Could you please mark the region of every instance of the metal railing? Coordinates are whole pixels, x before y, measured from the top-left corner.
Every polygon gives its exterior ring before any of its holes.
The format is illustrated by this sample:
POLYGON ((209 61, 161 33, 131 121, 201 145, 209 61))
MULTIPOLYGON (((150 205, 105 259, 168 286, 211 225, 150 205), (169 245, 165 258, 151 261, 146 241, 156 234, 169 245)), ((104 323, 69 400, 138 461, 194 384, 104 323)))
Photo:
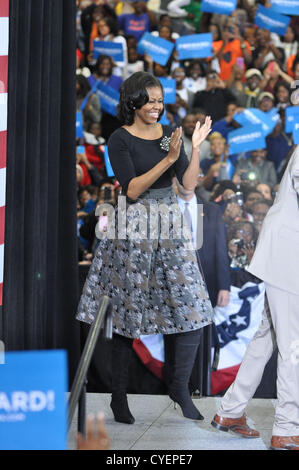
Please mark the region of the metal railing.
POLYGON ((85 436, 86 408, 86 380, 89 367, 96 344, 101 330, 103 338, 110 340, 112 339, 112 306, 108 296, 103 296, 101 302, 97 316, 92 324, 87 338, 85 344, 73 383, 68 404, 68 430, 70 428, 77 405, 78 403, 78 431, 85 436))

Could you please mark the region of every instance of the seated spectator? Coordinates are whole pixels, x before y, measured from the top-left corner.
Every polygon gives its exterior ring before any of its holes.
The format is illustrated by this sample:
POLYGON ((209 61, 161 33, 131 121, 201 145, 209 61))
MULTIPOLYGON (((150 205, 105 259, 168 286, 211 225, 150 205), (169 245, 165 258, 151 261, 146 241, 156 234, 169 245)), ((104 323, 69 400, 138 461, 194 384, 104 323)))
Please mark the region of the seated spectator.
POLYGON ((287 62, 290 56, 293 56, 297 54, 298 50, 298 38, 296 30, 294 26, 290 24, 287 28, 285 35, 279 39, 276 45, 284 51, 285 59, 284 63, 284 67, 288 66, 287 65, 287 62))
POLYGON ((137 1, 132 4, 135 13, 127 14, 123 14, 118 17, 118 23, 119 29, 121 34, 127 35, 131 35, 135 36, 136 40, 139 41, 145 32, 150 32, 156 24, 156 17, 151 11, 147 9, 146 2, 142 1, 137 1))
POLYGON ((283 110, 291 105, 290 99, 291 91, 289 83, 285 82, 278 82, 275 86, 274 90, 275 106, 278 110, 283 109, 283 110))
POLYGON ((85 153, 81 153, 77 152, 76 163, 77 163, 76 167, 77 173, 77 186, 79 189, 88 185, 92 184, 96 186, 100 186, 102 181, 102 177, 97 168, 90 163, 85 153))
POLYGON ((277 177, 275 169, 273 162, 267 160, 267 149, 258 149, 250 152, 249 158, 242 158, 237 162, 234 175, 233 180, 236 184, 240 184, 242 180, 251 180, 260 183, 264 183, 268 184, 272 188, 277 182, 277 177))
MULTIPOLYGON (((123 44, 124 61, 116 62, 113 71, 113 75, 121 76, 125 77, 125 71, 127 64, 128 60, 127 53, 127 44, 126 39, 122 36, 118 34, 118 29, 117 20, 111 17, 105 17, 101 19, 97 22, 98 30, 98 36, 94 39, 97 40, 106 41, 123 44)), ((91 49, 93 52, 93 44, 91 49)))
POLYGON ((203 108, 208 115, 210 115, 213 122, 219 120, 225 116, 227 104, 235 101, 233 94, 226 88, 224 82, 220 80, 218 74, 214 71, 208 73, 207 77, 207 85, 205 90, 197 92, 195 95, 193 104, 194 108, 198 107, 203 108))
POLYGON ((116 19, 116 14, 113 9, 109 5, 105 4, 98 4, 103 2, 100 1, 102 0, 98 0, 90 5, 83 9, 81 16, 81 22, 82 30, 84 34, 85 52, 86 61, 90 50, 90 46, 92 47, 93 40, 97 35, 97 23, 100 19, 108 16, 116 19))
POLYGON ((275 169, 277 173, 281 172, 283 166, 285 161, 286 157, 293 146, 293 133, 285 133, 285 113, 282 109, 279 114, 280 114, 280 119, 275 126, 273 130, 266 138, 268 160, 273 162, 275 169))
POLYGON ((111 57, 107 55, 100 55, 95 65, 94 69, 94 73, 88 79, 91 87, 93 87, 98 80, 105 84, 118 91, 119 91, 121 85, 123 81, 121 77, 113 74, 114 63, 111 57))
POLYGON ((267 112, 274 108, 275 99, 273 94, 269 92, 262 92, 259 96, 257 100, 258 108, 259 109, 264 112, 267 112))
POLYGON ((273 199, 271 187, 268 185, 264 183, 261 183, 257 185, 256 188, 263 196, 264 199, 271 201, 271 203, 273 203, 273 199))
POLYGON ((176 92, 180 97, 186 104, 185 105, 186 110, 189 111, 193 108, 194 94, 191 90, 187 88, 183 85, 186 75, 183 67, 178 67, 173 70, 172 74, 172 78, 176 80, 176 92))
POLYGON ((214 42, 213 46, 215 57, 218 58, 220 66, 220 72, 219 76, 222 81, 228 80, 231 74, 232 68, 236 63, 238 58, 243 58, 245 66, 251 64, 251 49, 249 43, 241 36, 239 27, 235 24, 228 25, 223 28, 222 36, 222 40, 214 42))
POLYGON ((88 130, 90 132, 84 132, 84 141, 85 151, 88 161, 98 170, 99 174, 102 178, 106 176, 104 154, 104 149, 105 139, 101 136, 102 130, 101 125, 97 123, 93 123, 88 130))
MULTIPOLYGON (((192 137, 195 126, 197 121, 195 114, 189 113, 182 119, 182 139, 184 143, 184 147, 187 155, 189 159, 191 158, 192 148, 192 137)), ((208 139, 201 143, 200 152, 200 161, 205 158, 209 158, 210 154, 210 143, 208 139)))
POLYGON ((272 39, 270 31, 264 28, 256 28, 256 41, 257 45, 256 49, 252 52, 252 67, 259 69, 263 69, 269 61, 277 59, 280 63, 284 63, 284 53, 283 49, 276 47, 272 39))
POLYGON ((216 183, 221 180, 225 180, 229 179, 227 169, 227 161, 229 158, 227 152, 226 144, 225 140, 219 132, 215 132, 211 134, 209 139, 210 141, 212 158, 205 159, 201 161, 200 165, 204 175, 203 182, 204 187, 208 190, 211 191, 216 183))
POLYGON ((125 73, 126 73, 125 78, 125 79, 129 77, 133 74, 137 72, 144 71, 144 63, 141 59, 140 61, 139 58, 137 51, 136 46, 132 46, 134 47, 128 47, 128 62, 125 73))
POLYGON ((248 188, 245 190, 243 190, 243 197, 244 201, 243 208, 243 216, 246 220, 253 221, 252 210, 254 204, 258 201, 263 200, 263 196, 257 189, 253 188, 248 188))
POLYGON ((227 82, 227 86, 235 97, 237 106, 244 108, 248 108, 257 107, 257 99, 261 92, 261 84, 263 76, 260 70, 256 69, 249 69, 245 74, 246 83, 243 80, 243 71, 237 64, 233 66, 231 76, 227 82))
POLYGON ((83 125, 84 130, 87 130, 91 124, 100 122, 102 116, 100 104, 98 97, 93 93, 89 94, 91 88, 89 84, 88 79, 82 75, 76 75, 76 107, 77 111, 82 111, 83 125))
POLYGON ((236 287, 242 287, 247 282, 251 282, 260 283, 261 281, 246 270, 253 256, 258 236, 258 234, 252 222, 240 220, 231 224, 228 230, 227 236, 228 244, 228 252, 230 260, 231 276, 231 284, 236 287))
POLYGON ((233 131, 240 127, 240 125, 235 121, 234 120, 234 116, 237 111, 238 113, 238 109, 237 106, 235 102, 231 103, 228 103, 226 109, 226 113, 225 117, 213 123, 212 130, 212 132, 218 132, 226 139, 229 132, 233 131))
POLYGON ((194 59, 186 68, 186 77, 183 82, 183 86, 191 91, 191 92, 196 93, 202 90, 206 89, 207 82, 205 76, 206 75, 205 70, 203 63, 199 60, 194 59))
POLYGON ((274 94, 275 88, 280 84, 285 82, 291 84, 294 80, 284 72, 282 71, 280 62, 273 60, 266 64, 263 72, 264 78, 263 82, 262 82, 261 86, 265 92, 269 92, 274 94))
POLYGON ((252 209, 253 222, 256 229, 259 233, 261 229, 264 219, 273 203, 268 199, 263 199, 259 201, 258 201, 253 204, 252 209))

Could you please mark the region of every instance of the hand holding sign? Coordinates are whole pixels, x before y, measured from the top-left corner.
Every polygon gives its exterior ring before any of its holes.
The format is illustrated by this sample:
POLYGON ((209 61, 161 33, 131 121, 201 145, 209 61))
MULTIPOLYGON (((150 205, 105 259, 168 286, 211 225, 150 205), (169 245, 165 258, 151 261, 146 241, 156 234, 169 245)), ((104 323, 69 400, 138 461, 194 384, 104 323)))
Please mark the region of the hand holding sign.
POLYGON ((207 116, 203 125, 201 127, 199 120, 196 124, 192 137, 192 147, 195 148, 199 148, 202 142, 206 139, 208 135, 211 131, 212 121, 210 116, 207 116))

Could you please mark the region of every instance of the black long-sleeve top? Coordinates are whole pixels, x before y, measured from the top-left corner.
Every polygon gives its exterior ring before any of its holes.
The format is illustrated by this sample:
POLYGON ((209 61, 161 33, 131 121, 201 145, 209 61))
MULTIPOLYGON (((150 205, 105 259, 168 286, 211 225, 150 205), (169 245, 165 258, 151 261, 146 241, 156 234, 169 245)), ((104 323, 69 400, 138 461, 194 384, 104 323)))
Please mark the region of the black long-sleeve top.
MULTIPOLYGON (((129 131, 121 127, 112 133, 108 142, 108 150, 110 162, 116 178, 122 187, 123 194, 127 193, 128 186, 131 180, 149 171, 157 164, 166 157, 168 150, 163 150, 160 145, 162 141, 165 143, 165 136, 170 137, 172 130, 170 126, 163 125, 163 135, 161 138, 152 140, 143 139, 132 135, 129 131)), ((182 143, 179 157, 176 162, 161 175, 150 188, 162 188, 171 186, 173 176, 177 177, 178 181, 182 184, 183 175, 189 165, 189 161, 182 143)))

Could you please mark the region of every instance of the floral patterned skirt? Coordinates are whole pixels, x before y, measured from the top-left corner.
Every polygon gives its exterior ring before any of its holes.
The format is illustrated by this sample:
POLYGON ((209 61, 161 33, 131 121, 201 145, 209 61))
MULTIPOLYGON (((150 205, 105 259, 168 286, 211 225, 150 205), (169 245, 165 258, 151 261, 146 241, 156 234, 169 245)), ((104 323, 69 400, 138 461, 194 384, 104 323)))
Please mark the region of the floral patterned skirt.
MULTIPOLYGON (((85 283, 79 304, 76 318, 87 323, 92 323, 99 308, 101 296, 106 295, 111 299, 113 315, 113 332, 132 338, 138 338, 142 335, 153 334, 168 334, 195 330, 210 324, 213 319, 213 309, 208 296, 207 289, 200 272, 195 252, 183 232, 178 238, 175 223, 179 213, 169 210, 170 206, 179 208, 176 197, 172 187, 158 189, 150 189, 143 193, 134 204, 125 203, 125 210, 120 209, 120 202, 115 209, 114 225, 116 230, 113 237, 102 238, 99 242, 85 283), (129 233, 119 235, 119 215, 124 216, 129 233), (167 237, 164 231, 168 229, 167 237), (134 233, 133 227, 138 228, 134 233), (138 232, 138 236, 131 235, 138 232)), ((180 211, 179 217, 183 218, 180 211)))

